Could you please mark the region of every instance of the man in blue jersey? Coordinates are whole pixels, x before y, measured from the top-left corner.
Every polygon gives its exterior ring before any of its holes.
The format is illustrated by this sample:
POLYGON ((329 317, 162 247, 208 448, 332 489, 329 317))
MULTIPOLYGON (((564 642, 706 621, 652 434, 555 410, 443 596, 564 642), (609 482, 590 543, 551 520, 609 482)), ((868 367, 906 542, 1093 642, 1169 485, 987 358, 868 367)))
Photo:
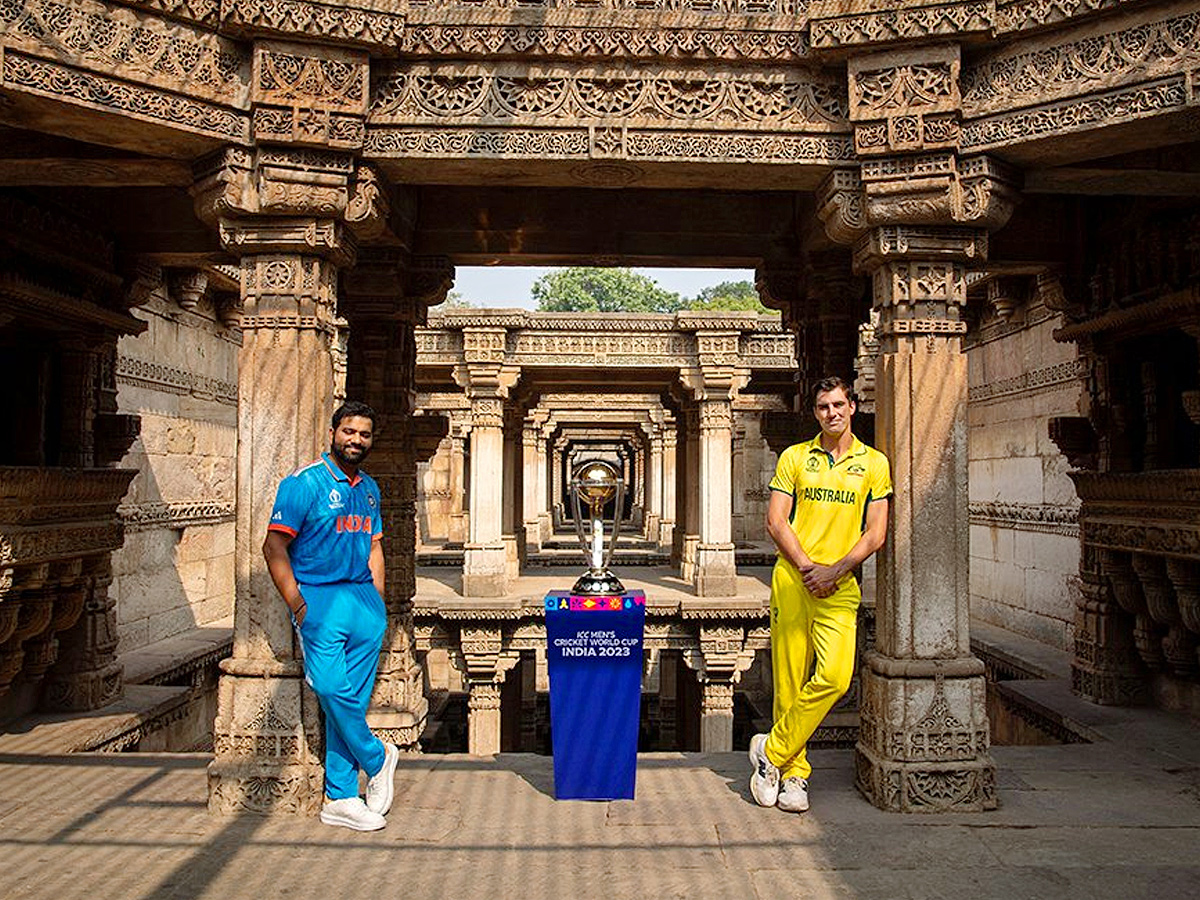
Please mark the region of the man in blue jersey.
POLYGON ((306 680, 318 698, 325 714, 325 801, 320 814, 321 822, 367 832, 383 828, 393 799, 395 771, 400 749, 376 738, 365 721, 387 620, 383 597, 385 579, 379 490, 374 480, 358 469, 372 446, 375 412, 364 403, 346 402, 333 413, 330 452, 285 478, 279 487, 263 550, 272 580, 290 609, 301 642, 306 680), (365 803, 358 793, 359 769, 368 775, 365 803))

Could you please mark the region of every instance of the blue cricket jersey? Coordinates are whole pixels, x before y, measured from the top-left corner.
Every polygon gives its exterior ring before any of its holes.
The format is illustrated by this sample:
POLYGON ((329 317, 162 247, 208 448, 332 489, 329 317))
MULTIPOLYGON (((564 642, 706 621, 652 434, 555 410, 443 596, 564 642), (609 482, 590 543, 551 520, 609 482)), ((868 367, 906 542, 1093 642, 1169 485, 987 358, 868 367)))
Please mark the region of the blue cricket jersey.
POLYGON ((326 453, 320 459, 290 474, 280 484, 268 529, 293 536, 288 551, 295 577, 300 584, 318 585, 345 582, 368 582, 372 580, 368 562, 373 541, 382 536, 379 488, 371 477, 360 471, 352 481, 326 453))

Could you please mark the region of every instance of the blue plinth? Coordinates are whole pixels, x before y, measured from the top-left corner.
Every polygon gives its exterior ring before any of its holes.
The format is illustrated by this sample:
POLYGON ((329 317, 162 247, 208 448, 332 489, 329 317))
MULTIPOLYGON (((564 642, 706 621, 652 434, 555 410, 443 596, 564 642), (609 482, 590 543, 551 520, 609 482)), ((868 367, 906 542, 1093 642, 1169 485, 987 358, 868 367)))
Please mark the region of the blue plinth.
POLYGON ((615 597, 590 597, 552 591, 545 599, 555 795, 557 799, 611 800, 634 798, 643 660, 642 645, 646 597, 642 591, 630 591, 615 597))

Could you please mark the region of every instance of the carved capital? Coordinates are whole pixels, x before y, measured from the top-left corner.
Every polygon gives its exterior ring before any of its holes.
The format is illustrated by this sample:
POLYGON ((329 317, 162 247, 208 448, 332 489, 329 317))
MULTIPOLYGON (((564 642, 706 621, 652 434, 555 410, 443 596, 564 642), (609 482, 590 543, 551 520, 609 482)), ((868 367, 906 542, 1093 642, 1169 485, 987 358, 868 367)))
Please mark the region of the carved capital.
POLYGON ((443 303, 454 283, 455 271, 454 265, 448 257, 440 256, 418 256, 413 258, 410 268, 406 288, 406 295, 423 305, 422 316, 429 307, 443 303))
POLYGON ((968 228, 948 227, 943 228, 914 225, 890 225, 872 229, 860 239, 854 250, 853 264, 856 272, 869 272, 881 263, 894 260, 935 259, 956 261, 976 266, 981 265, 987 259, 988 237, 985 231, 968 228))
POLYGON ((195 310, 205 295, 208 289, 208 276, 205 271, 198 269, 187 269, 174 272, 170 280, 171 294, 182 309, 189 310, 195 310))
POLYGON ((750 377, 748 371, 726 366, 716 367, 702 367, 695 368, 684 368, 680 370, 680 382, 695 401, 720 401, 731 402, 748 382, 750 377))
POLYGON ((261 147, 253 151, 231 147, 198 162, 194 168, 195 181, 191 190, 198 217, 219 229, 224 248, 237 254, 292 251, 326 255, 342 267, 353 259, 354 236, 346 226, 347 221, 371 231, 370 198, 374 175, 369 169, 356 170, 354 159, 346 155, 326 151, 261 147), (355 205, 351 205, 351 185, 355 188, 355 205))
POLYGON ((361 162, 356 169, 351 192, 345 214, 346 223, 352 228, 359 239, 365 241, 377 239, 386 232, 390 208, 386 187, 372 167, 361 162))
POLYGON ((831 172, 820 186, 817 193, 818 215, 830 239, 840 244, 852 244, 861 236, 867 225, 865 217, 865 201, 860 172, 855 169, 839 169, 831 172))
POLYGON ((794 303, 798 302, 803 294, 805 282, 805 270, 799 263, 778 263, 770 262, 759 266, 755 272, 755 288, 762 303, 769 308, 783 311, 786 315, 794 303))
POLYGON ((907 224, 953 225, 964 224, 991 230, 999 229, 1007 222, 1018 199, 1019 172, 987 156, 961 158, 947 151, 866 160, 861 169, 863 217, 866 225, 907 224))

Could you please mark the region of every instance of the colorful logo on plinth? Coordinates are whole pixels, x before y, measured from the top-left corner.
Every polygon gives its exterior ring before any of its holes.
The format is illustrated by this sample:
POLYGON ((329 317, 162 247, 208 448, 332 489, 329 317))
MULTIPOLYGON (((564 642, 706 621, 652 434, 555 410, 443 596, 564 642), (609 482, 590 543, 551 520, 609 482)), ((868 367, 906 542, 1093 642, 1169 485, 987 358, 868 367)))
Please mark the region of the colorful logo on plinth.
POLYGON ((567 610, 585 612, 612 612, 626 610, 645 605, 645 596, 641 593, 632 596, 628 595, 622 596, 552 595, 545 598, 545 611, 567 610))

